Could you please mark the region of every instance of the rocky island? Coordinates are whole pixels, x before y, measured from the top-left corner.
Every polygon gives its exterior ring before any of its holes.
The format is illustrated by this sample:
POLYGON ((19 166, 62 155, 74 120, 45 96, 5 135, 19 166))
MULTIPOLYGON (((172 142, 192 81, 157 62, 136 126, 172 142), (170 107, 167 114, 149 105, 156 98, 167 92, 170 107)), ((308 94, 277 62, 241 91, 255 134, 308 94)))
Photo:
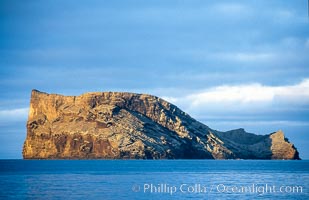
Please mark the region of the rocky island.
POLYGON ((100 92, 88 93, 77 96, 66 96, 55 94, 48 94, 33 89, 31 96, 30 107, 27 125, 27 134, 23 149, 23 159, 30 159, 300 159, 297 149, 285 137, 281 130, 267 135, 259 135, 248 133, 243 129, 239 129, 223 132, 215 130, 194 119, 174 105, 160 98, 150 95, 121 92, 100 92))

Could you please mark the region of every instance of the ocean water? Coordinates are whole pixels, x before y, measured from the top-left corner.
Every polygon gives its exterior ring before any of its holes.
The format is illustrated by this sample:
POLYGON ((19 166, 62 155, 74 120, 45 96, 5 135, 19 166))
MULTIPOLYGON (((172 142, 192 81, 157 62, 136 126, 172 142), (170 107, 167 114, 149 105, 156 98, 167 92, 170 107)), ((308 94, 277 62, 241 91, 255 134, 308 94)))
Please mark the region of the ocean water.
POLYGON ((309 199, 309 161, 290 161, 236 160, 0 160, 0 199, 159 199, 283 199, 309 199))

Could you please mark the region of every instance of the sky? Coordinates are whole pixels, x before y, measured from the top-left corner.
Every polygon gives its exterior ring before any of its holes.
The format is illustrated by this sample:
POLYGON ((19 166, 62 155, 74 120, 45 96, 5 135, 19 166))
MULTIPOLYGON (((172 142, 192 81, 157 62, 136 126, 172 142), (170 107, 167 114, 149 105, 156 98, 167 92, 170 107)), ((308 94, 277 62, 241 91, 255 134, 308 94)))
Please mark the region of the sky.
POLYGON ((36 89, 46 92, 67 95, 79 95, 86 92, 97 91, 121 91, 152 94, 170 101, 193 117, 214 129, 224 131, 240 128, 256 134, 268 134, 281 129, 293 144, 299 149, 301 159, 309 159, 309 24, 307 0, 221 0, 168 0, 137 0, 119 1, 91 0, 87 1, 71 0, 64 1, 56 0, 41 1, 37 0, 20 1, 14 0, 0 0, 0 142, 0 159, 13 158, 22 158, 22 147, 26 134, 26 124, 31 90, 36 89))

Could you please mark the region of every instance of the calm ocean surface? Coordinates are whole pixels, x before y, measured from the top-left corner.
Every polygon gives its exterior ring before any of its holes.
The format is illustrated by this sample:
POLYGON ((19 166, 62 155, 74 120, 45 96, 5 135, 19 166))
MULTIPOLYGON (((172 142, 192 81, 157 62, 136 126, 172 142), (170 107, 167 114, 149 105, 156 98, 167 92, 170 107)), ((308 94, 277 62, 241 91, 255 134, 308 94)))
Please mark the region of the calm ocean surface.
POLYGON ((309 199, 309 161, 264 161, 242 160, 0 160, 0 199, 309 199))

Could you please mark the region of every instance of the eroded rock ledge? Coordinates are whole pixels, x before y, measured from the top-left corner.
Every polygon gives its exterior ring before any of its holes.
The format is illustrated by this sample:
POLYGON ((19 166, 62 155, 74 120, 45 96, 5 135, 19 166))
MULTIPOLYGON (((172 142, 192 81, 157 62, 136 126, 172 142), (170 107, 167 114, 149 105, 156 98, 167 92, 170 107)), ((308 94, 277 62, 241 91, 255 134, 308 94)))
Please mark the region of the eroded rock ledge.
POLYGON ((192 118, 175 106, 157 97, 149 95, 119 92, 100 92, 88 93, 78 96, 66 96, 54 94, 49 94, 33 90, 31 96, 30 109, 27 124, 27 136, 24 144, 23 155, 24 159, 299 159, 298 150, 284 136, 283 132, 279 131, 268 135, 257 135, 248 133, 241 129, 224 132, 214 130, 192 118))

